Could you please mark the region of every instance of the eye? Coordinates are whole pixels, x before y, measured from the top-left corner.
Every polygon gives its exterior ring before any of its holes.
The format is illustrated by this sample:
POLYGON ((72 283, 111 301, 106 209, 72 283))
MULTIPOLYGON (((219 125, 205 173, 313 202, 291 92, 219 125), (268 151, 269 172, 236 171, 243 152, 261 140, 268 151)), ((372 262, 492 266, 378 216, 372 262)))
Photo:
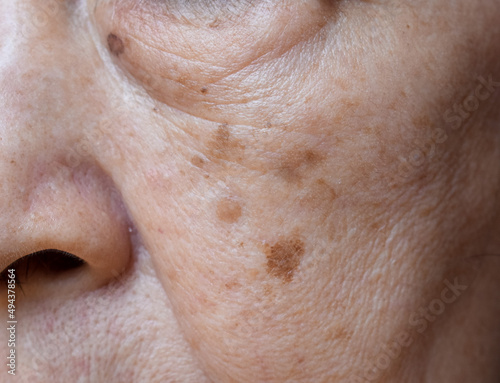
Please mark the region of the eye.
POLYGON ((83 260, 71 254, 64 251, 53 249, 47 249, 24 256, 11 264, 4 270, 0 274, 0 280, 5 283, 9 280, 7 269, 15 269, 16 281, 17 284, 27 283, 34 278, 42 276, 54 278, 63 273, 70 270, 75 269, 85 264, 83 260))

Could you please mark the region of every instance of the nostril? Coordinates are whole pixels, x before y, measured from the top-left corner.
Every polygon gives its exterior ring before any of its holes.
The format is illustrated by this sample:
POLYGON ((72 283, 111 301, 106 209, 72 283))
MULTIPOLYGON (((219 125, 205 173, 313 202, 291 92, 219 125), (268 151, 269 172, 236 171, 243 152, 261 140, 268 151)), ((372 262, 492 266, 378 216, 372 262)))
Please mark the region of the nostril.
POLYGON ((5 268, 0 274, 0 281, 6 283, 8 279, 8 269, 15 269, 16 283, 26 283, 35 278, 44 277, 56 278, 60 275, 66 272, 83 266, 86 262, 80 258, 70 253, 61 250, 53 249, 47 249, 32 253, 18 259, 5 268))

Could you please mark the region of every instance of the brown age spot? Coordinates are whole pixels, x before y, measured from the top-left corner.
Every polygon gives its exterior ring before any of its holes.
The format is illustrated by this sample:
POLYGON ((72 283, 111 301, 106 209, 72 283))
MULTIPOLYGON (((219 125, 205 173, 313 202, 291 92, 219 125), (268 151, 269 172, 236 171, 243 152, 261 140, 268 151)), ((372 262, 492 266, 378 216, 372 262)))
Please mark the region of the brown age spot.
POLYGON ((236 140, 232 138, 230 130, 228 124, 222 124, 218 126, 218 127, 213 136, 213 138, 209 145, 210 152, 211 156, 217 159, 227 159, 230 153, 237 149, 244 149, 244 146, 242 145, 236 140))
POLYGON ((281 162, 278 167, 278 175, 286 181, 289 182, 299 182, 305 174, 304 173, 319 164, 324 158, 312 150, 299 150, 297 151, 291 151, 282 157, 281 162))
POLYGON ((110 51, 113 55, 118 56, 123 53, 125 48, 122 39, 116 35, 112 33, 110 33, 107 38, 107 40, 108 46, 110 51))
POLYGON ((202 168, 205 162, 205 160, 199 156, 196 155, 192 157, 191 162, 194 166, 201 168, 202 168))
POLYGON ((240 204, 236 201, 230 198, 224 198, 217 203, 216 213, 219 220, 230 224, 234 223, 238 221, 242 214, 242 209, 240 204))
POLYGON ((227 124, 219 125, 214 135, 214 139, 212 142, 212 146, 214 155, 219 158, 226 152, 230 145, 230 141, 231 135, 227 124))
POLYGON ((281 240, 272 246, 267 245, 265 251, 267 262, 267 269, 268 273, 276 277, 283 279, 284 282, 290 282, 296 269, 300 264, 302 258, 305 252, 305 245, 299 238, 289 238, 291 239, 281 240))

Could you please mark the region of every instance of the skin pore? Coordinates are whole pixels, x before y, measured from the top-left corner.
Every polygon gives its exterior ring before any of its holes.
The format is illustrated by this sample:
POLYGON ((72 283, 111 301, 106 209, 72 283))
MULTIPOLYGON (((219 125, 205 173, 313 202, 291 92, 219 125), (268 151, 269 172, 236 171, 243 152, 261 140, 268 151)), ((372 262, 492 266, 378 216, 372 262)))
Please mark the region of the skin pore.
MULTIPOLYGON (((26 382, 392 382, 499 382, 500 328, 500 259, 500 108, 500 4, 495 0, 420 1, 402 0, 229 0, 51 0, 42 5, 36 0, 0 0, 0 50, 0 202, 0 265, 2 270, 25 255, 46 249, 59 249, 81 258, 86 265, 58 272, 40 268, 16 287, 17 345, 16 377, 2 370, 2 378, 26 382)), ((0 341, 6 357, 8 332, 2 331, 0 341)))

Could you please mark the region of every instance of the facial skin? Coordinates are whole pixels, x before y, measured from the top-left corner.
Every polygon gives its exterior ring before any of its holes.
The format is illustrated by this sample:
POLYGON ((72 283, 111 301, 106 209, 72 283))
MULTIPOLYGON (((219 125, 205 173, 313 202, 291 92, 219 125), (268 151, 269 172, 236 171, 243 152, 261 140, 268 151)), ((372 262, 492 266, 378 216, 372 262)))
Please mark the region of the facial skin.
MULTIPOLYGON (((495 0, 364 1, 290 0, 227 1, 79 0, 2 0, 0 31, 0 180, 0 265, 2 270, 24 255, 45 249, 61 249, 82 258, 87 265, 65 272, 37 271, 16 288, 16 377, 9 376, 4 365, 0 381, 35 382, 437 382, 499 382, 500 341, 500 262, 494 254, 500 254, 500 60, 500 4, 495 0)), ((2 357, 8 356, 7 331, 1 331, 2 357)))

